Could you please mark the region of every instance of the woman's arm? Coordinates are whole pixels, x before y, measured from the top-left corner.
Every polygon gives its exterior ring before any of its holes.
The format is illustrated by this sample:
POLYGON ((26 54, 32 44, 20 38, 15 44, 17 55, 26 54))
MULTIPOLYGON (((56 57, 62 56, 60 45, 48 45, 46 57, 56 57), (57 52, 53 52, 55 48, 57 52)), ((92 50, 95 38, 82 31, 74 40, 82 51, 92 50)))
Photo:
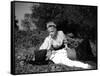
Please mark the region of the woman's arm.
POLYGON ((48 40, 48 38, 45 38, 44 42, 42 44, 39 49, 39 50, 46 49, 47 49, 49 45, 48 40))
POLYGON ((47 39, 46 37, 43 43, 40 47, 39 50, 41 50, 46 49, 47 51, 46 58, 47 56, 46 60, 47 60, 51 57, 52 51, 51 52, 52 49, 50 45, 51 45, 50 42, 50 40, 48 36, 47 39))
POLYGON ((61 31, 61 35, 63 40, 64 46, 65 44, 65 48, 63 49, 70 49, 67 44, 68 42, 66 37, 64 33, 62 32, 64 31, 61 31))

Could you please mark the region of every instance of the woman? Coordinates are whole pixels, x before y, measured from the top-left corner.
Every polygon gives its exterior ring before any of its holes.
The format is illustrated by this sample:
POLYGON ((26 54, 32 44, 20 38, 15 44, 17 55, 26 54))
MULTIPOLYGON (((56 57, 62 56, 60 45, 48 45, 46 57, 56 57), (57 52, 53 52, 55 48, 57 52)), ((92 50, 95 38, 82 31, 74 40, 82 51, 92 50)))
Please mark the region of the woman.
POLYGON ((67 53, 68 55, 67 50, 69 50, 71 49, 67 47, 67 41, 65 36, 63 32, 64 31, 57 31, 56 26, 57 25, 53 22, 48 22, 47 25, 47 29, 49 33, 49 36, 45 38, 44 43, 40 46, 40 50, 46 49, 47 51, 48 49, 47 53, 47 57, 51 60, 56 64, 62 64, 72 67, 78 67, 86 69, 90 69, 91 67, 89 64, 78 61, 76 61, 69 59, 67 53))

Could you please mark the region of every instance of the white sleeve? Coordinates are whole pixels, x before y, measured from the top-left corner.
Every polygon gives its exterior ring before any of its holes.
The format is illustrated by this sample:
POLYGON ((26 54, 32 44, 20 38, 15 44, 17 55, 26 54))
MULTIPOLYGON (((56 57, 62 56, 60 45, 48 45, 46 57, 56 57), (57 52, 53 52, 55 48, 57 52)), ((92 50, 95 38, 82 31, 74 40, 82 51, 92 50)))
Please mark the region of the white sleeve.
POLYGON ((49 44, 48 38, 45 38, 45 39, 42 45, 40 46, 39 50, 46 49, 48 48, 49 44))
POLYGON ((68 48, 67 41, 67 39, 64 33, 63 32, 62 30, 61 33, 63 40, 65 47, 68 48))
POLYGON ((65 35, 62 30, 61 32, 60 30, 60 35, 61 37, 64 41, 67 40, 65 35))

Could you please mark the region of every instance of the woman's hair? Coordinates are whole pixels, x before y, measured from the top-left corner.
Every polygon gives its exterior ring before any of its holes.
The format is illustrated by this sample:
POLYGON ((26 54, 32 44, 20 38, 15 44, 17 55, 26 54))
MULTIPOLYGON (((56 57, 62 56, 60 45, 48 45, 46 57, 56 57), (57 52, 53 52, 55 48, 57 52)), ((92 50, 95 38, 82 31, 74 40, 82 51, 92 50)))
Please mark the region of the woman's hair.
POLYGON ((51 26, 57 27, 56 26, 56 24, 52 21, 51 21, 47 23, 46 26, 47 28, 51 26))

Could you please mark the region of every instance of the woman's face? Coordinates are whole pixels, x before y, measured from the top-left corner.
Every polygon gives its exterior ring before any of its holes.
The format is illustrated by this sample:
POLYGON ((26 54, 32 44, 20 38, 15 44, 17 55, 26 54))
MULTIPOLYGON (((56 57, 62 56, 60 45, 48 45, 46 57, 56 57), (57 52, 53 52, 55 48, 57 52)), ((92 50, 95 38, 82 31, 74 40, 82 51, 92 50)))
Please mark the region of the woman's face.
POLYGON ((50 26, 49 28, 48 26, 48 31, 50 36, 53 37, 55 36, 57 30, 55 26, 50 26))

